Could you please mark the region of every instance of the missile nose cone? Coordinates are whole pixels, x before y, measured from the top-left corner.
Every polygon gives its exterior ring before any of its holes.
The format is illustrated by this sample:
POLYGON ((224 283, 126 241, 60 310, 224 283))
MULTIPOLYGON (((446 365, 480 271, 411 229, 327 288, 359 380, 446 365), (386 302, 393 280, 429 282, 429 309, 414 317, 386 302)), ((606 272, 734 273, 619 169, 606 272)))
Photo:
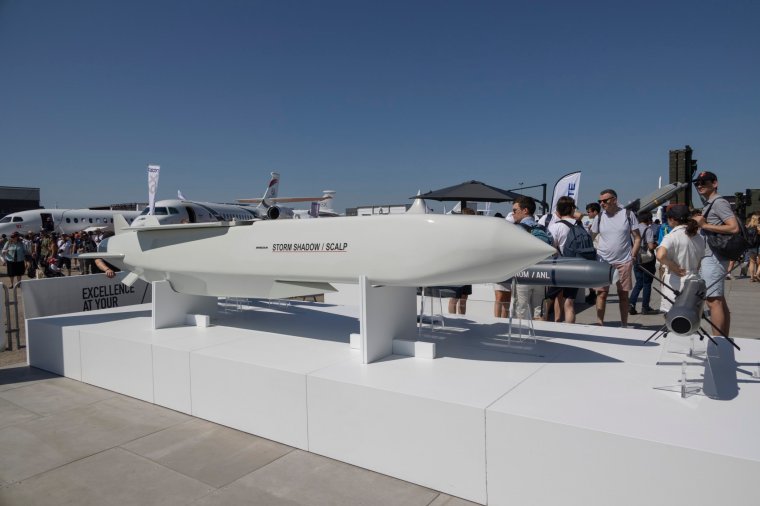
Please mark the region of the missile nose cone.
POLYGON ((556 253, 556 251, 554 247, 535 237, 520 226, 504 221, 504 225, 507 231, 500 230, 496 232, 496 241, 500 249, 506 252, 512 257, 518 257, 534 263, 544 259, 556 253))
POLYGON ((497 282, 507 279, 516 273, 556 253, 555 249, 550 245, 535 237, 520 226, 502 220, 487 218, 480 218, 481 220, 490 222, 488 231, 482 235, 483 246, 491 252, 493 261, 499 273, 489 280, 481 280, 478 282, 497 282))

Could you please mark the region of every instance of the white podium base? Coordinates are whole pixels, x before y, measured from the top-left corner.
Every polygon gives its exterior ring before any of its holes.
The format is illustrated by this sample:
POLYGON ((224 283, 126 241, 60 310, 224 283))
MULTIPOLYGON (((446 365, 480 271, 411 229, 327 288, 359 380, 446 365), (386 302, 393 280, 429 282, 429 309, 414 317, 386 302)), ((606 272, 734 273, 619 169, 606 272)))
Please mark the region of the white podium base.
MULTIPOLYGON (((192 326, 153 330, 146 307, 102 314, 86 313, 27 321, 30 365, 41 368, 483 504, 742 504, 755 495, 754 478, 760 470, 760 379, 752 377, 760 357, 760 342, 740 339, 741 353, 721 346, 721 362, 712 368, 714 399, 703 395, 685 398, 655 388, 679 382, 683 355, 669 353, 662 342, 643 344, 650 332, 536 322, 537 342, 508 345, 505 321, 480 316, 449 317, 445 329, 423 330, 417 339, 436 344, 436 359, 395 356, 364 365, 361 351, 349 347, 349 334, 359 332, 358 307, 294 303, 283 307, 261 303, 246 311, 215 314, 211 328, 192 326)), ((690 359, 689 381, 702 382, 698 359, 690 359)))

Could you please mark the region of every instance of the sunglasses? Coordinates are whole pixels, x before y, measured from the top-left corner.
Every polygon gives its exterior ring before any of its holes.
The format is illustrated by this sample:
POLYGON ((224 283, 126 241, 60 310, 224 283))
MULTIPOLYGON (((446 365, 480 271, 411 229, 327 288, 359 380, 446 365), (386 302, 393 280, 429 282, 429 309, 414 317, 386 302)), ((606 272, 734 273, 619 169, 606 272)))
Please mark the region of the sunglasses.
POLYGON ((701 180, 697 180, 699 181, 695 181, 694 184, 696 186, 704 186, 711 182, 712 181, 701 180))
POLYGON ((615 198, 615 196, 604 199, 599 199, 598 202, 600 204, 605 204, 609 202, 611 200, 615 198))

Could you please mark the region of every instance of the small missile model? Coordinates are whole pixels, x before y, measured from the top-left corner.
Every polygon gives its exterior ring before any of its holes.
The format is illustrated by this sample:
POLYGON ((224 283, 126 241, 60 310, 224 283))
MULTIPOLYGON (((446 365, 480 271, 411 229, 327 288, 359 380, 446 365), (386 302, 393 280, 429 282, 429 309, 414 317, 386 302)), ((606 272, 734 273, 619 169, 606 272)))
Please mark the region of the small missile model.
POLYGON ((685 279, 680 294, 676 297, 672 306, 665 316, 666 325, 669 330, 679 335, 691 335, 700 332, 700 326, 705 299, 706 287, 704 280, 697 278, 685 279))
POLYGON ((518 284, 529 285, 544 285, 574 288, 593 288, 612 284, 614 269, 610 264, 605 262, 575 258, 556 258, 542 261, 517 273, 514 277, 518 284))
POLYGON ((492 282, 504 279, 554 253, 555 249, 528 234, 521 228, 502 220, 476 216, 413 214, 342 218, 330 220, 265 220, 167 225, 149 224, 137 229, 131 228, 118 215, 115 221, 115 236, 102 240, 98 252, 82 256, 99 257, 129 272, 123 282, 129 284, 139 278, 149 282, 167 280, 176 292, 195 295, 282 298, 335 291, 329 283, 356 283, 362 275, 374 285, 401 286, 432 286, 492 282))
POLYGON ((672 304, 671 308, 665 315, 665 324, 646 339, 646 343, 653 338, 657 339, 661 335, 666 338, 670 331, 678 335, 687 336, 697 334, 702 341, 706 337, 716 345, 718 344, 710 333, 701 327, 701 320, 705 321, 718 331, 722 337, 738 350, 739 346, 720 328, 703 313, 703 309, 708 288, 704 280, 695 276, 683 277, 681 290, 677 290, 667 284, 639 265, 634 267, 640 269, 642 273, 651 277, 662 285, 667 287, 675 295, 674 299, 654 286, 651 287, 656 291, 666 300, 672 304))
POLYGON ((665 203, 674 195, 679 191, 687 187, 690 183, 672 183, 658 189, 644 197, 633 200, 624 206, 627 209, 636 213, 650 211, 665 203))

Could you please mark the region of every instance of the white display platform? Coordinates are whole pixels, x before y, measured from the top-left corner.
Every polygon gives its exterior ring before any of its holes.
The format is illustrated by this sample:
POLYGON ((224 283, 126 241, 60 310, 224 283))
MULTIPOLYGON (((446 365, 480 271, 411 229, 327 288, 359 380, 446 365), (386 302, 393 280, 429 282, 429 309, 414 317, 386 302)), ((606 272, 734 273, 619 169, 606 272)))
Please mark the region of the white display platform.
POLYGON ((690 383, 702 385, 700 360, 668 351, 685 344, 674 338, 643 344, 650 331, 535 322, 538 340, 509 344, 506 321, 479 316, 448 317, 446 329, 422 330, 417 339, 436 343, 438 359, 393 356, 363 365, 361 351, 349 348, 349 334, 359 332, 358 306, 298 303, 283 306, 258 303, 247 311, 214 314, 211 328, 188 326, 152 331, 150 313, 142 309, 105 314, 87 313, 27 321, 28 357, 32 365, 281 442, 485 504, 676 504, 753 503, 754 477, 760 470, 760 378, 753 377, 760 360, 760 342, 740 339, 741 353, 721 345, 721 359, 711 367, 717 381, 707 390, 719 400, 697 395, 683 399, 679 394, 655 388, 678 384, 684 359, 690 383))

